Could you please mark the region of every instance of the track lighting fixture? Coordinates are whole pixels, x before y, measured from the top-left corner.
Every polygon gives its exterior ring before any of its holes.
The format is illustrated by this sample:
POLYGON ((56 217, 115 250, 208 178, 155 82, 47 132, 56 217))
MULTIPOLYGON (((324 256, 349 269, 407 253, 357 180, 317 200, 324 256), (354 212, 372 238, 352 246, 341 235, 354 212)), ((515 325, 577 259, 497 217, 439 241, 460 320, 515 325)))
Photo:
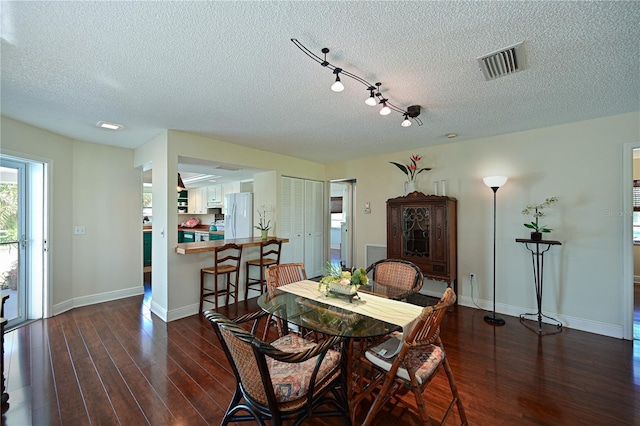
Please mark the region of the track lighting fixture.
POLYGON ((322 66, 331 70, 336 76, 335 81, 330 89, 335 92, 342 92, 345 88, 340 79, 340 74, 351 78, 364 85, 369 93, 369 97, 365 100, 365 104, 370 106, 383 105, 379 112, 382 115, 388 115, 393 111, 404 115, 404 119, 401 125, 403 127, 410 127, 412 118, 420 127, 423 123, 419 117, 420 113, 420 105, 412 105, 405 110, 396 106, 383 96, 380 90, 381 83, 378 82, 374 85, 362 78, 341 68, 335 66, 326 60, 326 55, 331 51, 327 48, 320 49, 324 56, 323 58, 319 57, 304 46, 297 39, 293 38, 290 40, 304 53, 322 66))
POLYGON ((331 85, 331 90, 335 92, 341 92, 344 90, 344 86, 341 81, 339 75, 339 74, 341 70, 339 67, 334 70, 334 74, 336 74, 336 79, 332 86, 331 85))
POLYGON ((387 104, 386 100, 382 99, 384 100, 381 101, 382 107, 379 113, 384 116, 389 115, 391 112, 391 110, 387 104))
POLYGON ((376 106, 378 103, 375 96, 374 92, 375 88, 372 86, 371 86, 366 89, 370 91, 370 96, 365 100, 365 104, 369 105, 370 106, 376 106))

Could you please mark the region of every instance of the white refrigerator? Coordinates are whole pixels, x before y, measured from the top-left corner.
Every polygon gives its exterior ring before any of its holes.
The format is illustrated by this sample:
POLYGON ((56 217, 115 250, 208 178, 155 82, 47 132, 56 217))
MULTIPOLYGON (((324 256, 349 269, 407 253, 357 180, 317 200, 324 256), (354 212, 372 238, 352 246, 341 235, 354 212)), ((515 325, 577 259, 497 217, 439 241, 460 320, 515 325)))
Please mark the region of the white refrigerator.
POLYGON ((224 239, 248 238, 253 236, 253 193, 233 193, 225 195, 225 208, 227 212, 225 216, 224 239))

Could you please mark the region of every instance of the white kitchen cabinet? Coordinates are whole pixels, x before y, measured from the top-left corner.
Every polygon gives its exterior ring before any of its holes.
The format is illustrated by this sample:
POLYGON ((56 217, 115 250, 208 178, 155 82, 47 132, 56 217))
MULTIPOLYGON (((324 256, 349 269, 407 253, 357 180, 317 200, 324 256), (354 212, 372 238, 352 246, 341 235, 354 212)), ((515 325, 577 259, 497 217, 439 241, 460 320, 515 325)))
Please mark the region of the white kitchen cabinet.
POLYGON ((222 195, 222 184, 212 185, 207 187, 207 206, 210 208, 218 208, 222 207, 224 201, 224 197, 222 195))
POLYGON ((207 187, 199 187, 199 188, 188 189, 188 214, 207 214, 207 187))
POLYGON ((308 277, 315 277, 323 274, 325 257, 324 248, 324 183, 320 181, 307 180, 287 177, 282 177, 282 205, 279 217, 278 231, 279 236, 289 239, 289 243, 283 244, 281 263, 303 263, 308 277))

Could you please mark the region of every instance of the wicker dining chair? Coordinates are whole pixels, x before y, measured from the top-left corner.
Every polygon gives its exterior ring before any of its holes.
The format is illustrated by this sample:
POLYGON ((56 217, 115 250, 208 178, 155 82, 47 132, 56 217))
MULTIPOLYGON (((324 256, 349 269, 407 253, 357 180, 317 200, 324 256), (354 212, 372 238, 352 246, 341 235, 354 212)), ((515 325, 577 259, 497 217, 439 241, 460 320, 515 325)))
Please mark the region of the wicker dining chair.
POLYGON ((305 271, 304 264, 300 263, 286 263, 272 266, 266 270, 266 282, 268 291, 272 291, 278 287, 295 282, 308 279, 305 271))
POLYGON ((404 289, 411 292, 415 292, 419 291, 423 283, 424 276, 419 267, 413 263, 402 259, 383 259, 372 264, 366 269, 367 273, 372 272, 372 277, 373 281, 386 285, 404 289))
MULTIPOLYGON (((288 263, 284 264, 273 265, 265 270, 265 278, 268 292, 272 292, 278 287, 307 279, 306 271, 303 263, 288 263)), ((277 328, 279 337, 283 335, 282 326, 282 321, 278 318, 274 318, 270 315, 265 325, 264 333, 262 338, 265 339, 268 334, 269 328, 272 324, 275 324, 277 328)))
POLYGON ((236 378, 236 389, 221 424, 225 425, 231 422, 256 420, 261 426, 267 421, 273 425, 281 425, 284 420, 293 420, 293 425, 298 425, 311 416, 337 416, 343 418, 348 417, 348 407, 342 386, 340 352, 331 348, 341 343, 343 338, 336 336, 319 344, 314 343, 294 334, 288 334, 269 344, 254 336, 259 318, 268 315, 265 311, 255 312, 230 321, 220 313, 208 311, 203 314, 211 323, 219 339, 236 378), (239 325, 251 320, 255 321, 251 333, 239 325))
POLYGON ((388 339, 395 339, 399 336, 396 332, 389 336, 387 340, 367 350, 361 360, 372 368, 373 376, 370 383, 355 399, 355 405, 359 404, 366 396, 376 389, 379 389, 377 394, 364 421, 363 425, 371 425, 376 414, 392 395, 400 389, 408 389, 413 392, 422 421, 426 424, 431 424, 430 418, 423 397, 424 390, 443 365, 448 380, 452 397, 445 413, 439 424, 444 425, 455 404, 456 404, 462 425, 468 425, 466 414, 440 337, 440 324, 448 308, 455 303, 456 296, 452 288, 447 288, 439 302, 435 305, 424 307, 418 321, 408 334, 402 338, 400 351, 394 356, 389 358, 385 357, 383 349, 388 339))

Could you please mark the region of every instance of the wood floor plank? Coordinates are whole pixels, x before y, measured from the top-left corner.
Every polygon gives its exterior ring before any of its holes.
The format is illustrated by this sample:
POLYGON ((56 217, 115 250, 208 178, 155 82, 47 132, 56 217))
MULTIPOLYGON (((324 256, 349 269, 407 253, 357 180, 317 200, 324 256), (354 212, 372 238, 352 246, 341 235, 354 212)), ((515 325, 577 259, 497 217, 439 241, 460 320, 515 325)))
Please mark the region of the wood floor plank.
MULTIPOLYGON (((199 314, 166 324, 150 312, 148 297, 137 296, 72 310, 52 318, 34 323, 7 333, 5 359, 10 364, 7 385, 10 395, 10 408, 1 419, 6 426, 102 424, 203 425, 220 423, 236 383, 213 329, 199 314), (105 409, 97 406, 111 403, 114 408, 105 409)), ((625 341, 569 329, 556 333, 553 327, 544 328, 548 334, 538 335, 514 317, 505 316, 505 327, 493 327, 483 322, 484 311, 458 306, 444 317, 441 333, 445 347, 471 425, 545 425, 640 425, 640 341, 625 341)), ((376 418, 375 425, 422 425, 416 414, 413 396, 405 393, 384 408, 376 418)), ((423 395, 432 417, 437 418, 444 412, 449 389, 445 374, 440 371, 423 395)), ((341 419, 313 418, 304 425, 321 426, 347 424, 341 419)), ((238 315, 258 308, 254 299, 238 305, 238 315)), ((370 401, 364 400, 356 420, 363 420, 370 401)), ((455 409, 447 424, 459 424, 459 417, 455 409)), ((223 310, 230 317, 236 313, 223 310)))
POLYGON ((89 418, 82 393, 76 375, 74 365, 67 346, 67 341, 60 322, 64 320, 69 316, 47 319, 47 330, 56 390, 58 397, 60 419, 61 423, 66 425, 77 424, 89 424, 89 418))

